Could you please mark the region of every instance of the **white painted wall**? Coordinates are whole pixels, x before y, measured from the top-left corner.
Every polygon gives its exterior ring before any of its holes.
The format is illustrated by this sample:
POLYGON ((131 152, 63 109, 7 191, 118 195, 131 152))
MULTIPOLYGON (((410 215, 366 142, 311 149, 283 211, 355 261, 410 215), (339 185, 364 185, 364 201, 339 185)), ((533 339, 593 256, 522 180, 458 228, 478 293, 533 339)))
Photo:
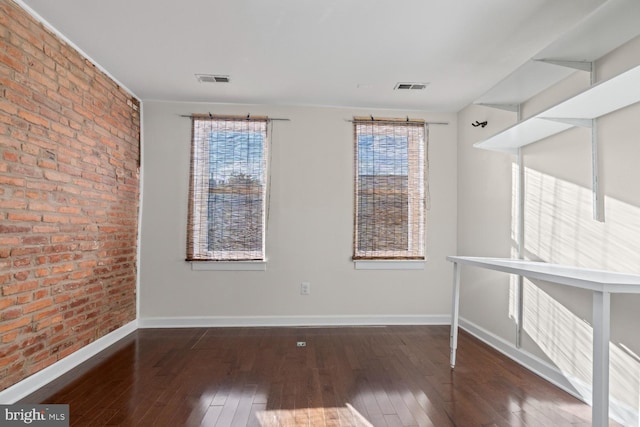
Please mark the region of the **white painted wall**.
MULTIPOLYGON (((525 180, 525 257, 550 262, 635 273, 640 273, 640 149, 639 131, 640 103, 598 119, 601 166, 600 175, 605 197, 605 223, 592 220, 590 131, 583 129, 574 129, 524 148, 525 180)), ((469 106, 458 114, 459 223, 458 228, 458 254, 466 255, 510 257, 514 255, 514 195, 512 174, 516 156, 473 148, 472 144, 515 123, 515 114, 478 106, 469 106), (489 120, 486 129, 470 127, 474 120, 489 120)), ((538 282, 525 281, 525 333, 523 350, 545 360, 565 375, 578 393, 588 396, 590 391, 583 388, 591 382, 591 293, 538 282)), ((639 426, 638 410, 640 403, 640 336, 637 331, 640 319, 640 296, 614 295, 612 299, 611 378, 612 414, 627 425, 639 426)), ((511 343, 515 342, 515 326, 509 308, 511 281, 505 274, 464 267, 462 276, 461 317, 511 343)), ((523 105, 524 118, 528 117, 588 87, 588 74, 579 72, 523 105)), ((596 65, 598 79, 606 79, 640 64, 640 37, 598 61, 596 65)))
POLYGON ((425 319, 430 315, 447 322, 450 311, 451 264, 445 261, 445 256, 456 252, 457 202, 456 115, 405 111, 378 111, 330 108, 219 105, 196 103, 144 102, 144 206, 141 231, 140 321, 144 325, 162 318, 161 324, 190 323, 184 318, 197 318, 192 323, 240 323, 250 317, 249 323, 267 323, 293 315, 293 323, 324 323, 356 316, 352 321, 380 322, 425 319), (267 270, 263 272, 193 271, 185 259, 188 181, 191 127, 190 120, 178 115, 207 112, 222 114, 250 114, 289 118, 291 122, 275 122, 272 143, 272 163, 271 198, 267 234, 267 270), (450 125, 430 125, 429 141, 431 209, 427 216, 428 261, 423 271, 356 271, 351 260, 353 225, 353 126, 347 120, 354 116, 370 114, 380 117, 409 117, 450 122, 450 125), (302 281, 311 282, 311 296, 301 296, 298 289, 302 281))

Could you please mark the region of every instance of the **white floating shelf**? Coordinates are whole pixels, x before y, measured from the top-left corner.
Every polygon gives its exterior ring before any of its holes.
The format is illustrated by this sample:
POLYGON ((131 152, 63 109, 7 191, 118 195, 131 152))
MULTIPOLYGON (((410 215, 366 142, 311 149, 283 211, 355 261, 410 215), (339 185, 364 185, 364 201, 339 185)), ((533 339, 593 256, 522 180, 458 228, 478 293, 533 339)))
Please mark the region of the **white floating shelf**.
POLYGON ((574 126, 570 124, 533 117, 517 124, 483 141, 474 144, 474 147, 491 150, 507 152, 516 154, 518 148, 527 145, 556 134, 557 134, 574 126))
POLYGON ((633 104, 640 102, 640 65, 615 77, 595 85, 583 92, 505 130, 483 141, 473 144, 478 148, 514 153, 521 147, 541 140, 559 133, 576 126, 577 120, 589 120, 597 118, 633 104), (566 122, 557 120, 566 118, 566 122))
POLYGON ((606 0, 587 17, 576 25, 567 29, 566 33, 535 55, 533 59, 525 63, 474 102, 478 104, 520 104, 565 78, 576 70, 538 61, 558 59, 563 60, 593 62, 630 40, 640 35, 640 0, 606 0))
POLYGON ((640 101, 640 65, 623 73, 609 80, 597 84, 585 91, 539 114, 537 117, 546 118, 563 118, 586 119, 594 119, 628 106, 640 101))

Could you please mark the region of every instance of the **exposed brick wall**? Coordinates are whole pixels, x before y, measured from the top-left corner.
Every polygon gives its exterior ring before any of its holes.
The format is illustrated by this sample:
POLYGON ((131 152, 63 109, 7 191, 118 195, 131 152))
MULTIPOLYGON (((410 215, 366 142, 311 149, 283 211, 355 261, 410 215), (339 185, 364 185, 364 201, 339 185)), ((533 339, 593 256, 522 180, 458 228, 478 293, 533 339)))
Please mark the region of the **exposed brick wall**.
POLYGON ((136 258, 139 182, 139 106, 137 101, 82 56, 47 30, 11 0, 0 0, 0 365, 0 390, 12 385, 129 322, 136 317, 136 258))

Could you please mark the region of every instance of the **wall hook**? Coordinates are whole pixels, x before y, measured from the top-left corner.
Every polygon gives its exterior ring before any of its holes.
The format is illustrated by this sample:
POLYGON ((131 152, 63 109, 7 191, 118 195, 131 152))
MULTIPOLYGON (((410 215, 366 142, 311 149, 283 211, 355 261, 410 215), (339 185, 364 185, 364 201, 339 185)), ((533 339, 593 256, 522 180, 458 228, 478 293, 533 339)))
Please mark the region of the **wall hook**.
POLYGON ((481 126, 483 128, 489 123, 486 121, 480 122, 476 120, 475 123, 472 123, 472 126, 475 127, 481 126))

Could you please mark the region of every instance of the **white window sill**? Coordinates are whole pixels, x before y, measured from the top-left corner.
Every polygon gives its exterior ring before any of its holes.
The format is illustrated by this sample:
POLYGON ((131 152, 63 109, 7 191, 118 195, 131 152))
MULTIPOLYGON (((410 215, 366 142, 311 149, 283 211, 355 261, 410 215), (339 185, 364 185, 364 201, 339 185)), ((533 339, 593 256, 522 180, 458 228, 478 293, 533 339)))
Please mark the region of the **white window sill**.
POLYGON ((355 270, 423 270, 426 262, 425 260, 358 260, 354 261, 355 270))
POLYGON ((191 267, 192 271, 266 271, 266 261, 214 261, 210 262, 204 261, 198 261, 196 262, 191 262, 191 267))

